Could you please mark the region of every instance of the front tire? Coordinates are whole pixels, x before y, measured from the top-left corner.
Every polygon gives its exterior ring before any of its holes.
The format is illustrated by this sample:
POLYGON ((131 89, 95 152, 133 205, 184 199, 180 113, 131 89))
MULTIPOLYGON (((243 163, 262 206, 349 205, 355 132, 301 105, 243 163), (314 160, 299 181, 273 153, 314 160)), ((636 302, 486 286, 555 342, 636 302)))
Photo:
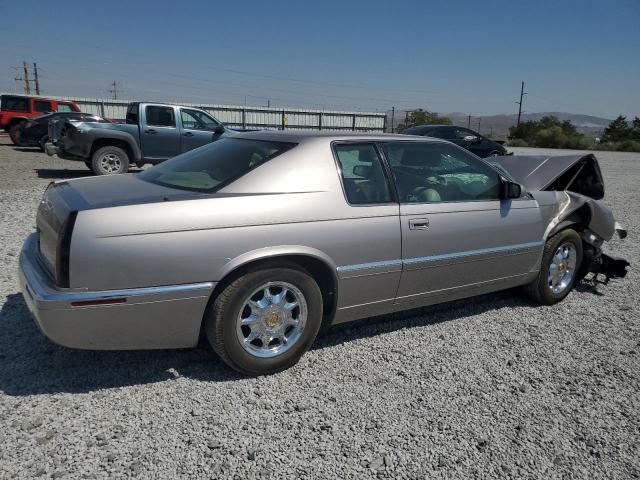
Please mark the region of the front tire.
POLYGON ((582 241, 577 232, 571 229, 566 229, 549 238, 545 244, 542 260, 541 268, 537 277, 532 283, 526 286, 525 290, 530 297, 537 302, 546 305, 554 304, 564 299, 574 287, 579 278, 579 272, 583 254, 582 241))
POLYGON ((42 152, 46 152, 45 146, 49 139, 48 135, 44 135, 39 141, 39 148, 40 148, 42 152))
POLYGON ((121 148, 113 146, 108 146, 97 149, 94 153, 91 160, 91 170, 97 175, 106 175, 126 173, 129 169, 129 158, 126 152, 121 148))
POLYGON ((251 271, 229 283, 208 307, 204 322, 204 331, 212 348, 224 362, 232 368, 246 375, 262 375, 276 373, 295 365, 312 344, 322 323, 322 296, 318 285, 306 271, 292 264, 251 271))

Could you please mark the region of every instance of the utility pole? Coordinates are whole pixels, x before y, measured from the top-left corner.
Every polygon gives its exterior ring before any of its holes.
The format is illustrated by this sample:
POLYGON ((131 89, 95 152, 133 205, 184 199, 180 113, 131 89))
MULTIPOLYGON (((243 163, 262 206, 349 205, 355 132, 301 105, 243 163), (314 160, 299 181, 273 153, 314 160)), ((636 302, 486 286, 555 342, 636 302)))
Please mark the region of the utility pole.
POLYGON ((114 100, 117 99, 117 83, 115 80, 109 85, 113 88, 108 91, 112 94, 114 100))
POLYGON ((521 119, 523 100, 523 96, 527 94, 524 90, 524 81, 521 82, 521 86, 520 101, 516 102, 519 106, 517 121, 517 127, 519 126, 521 119))
POLYGON ((478 117, 478 133, 480 133, 481 119, 481 117, 478 117))
POLYGON ((469 114, 468 117, 468 121, 467 128, 470 128, 471 124, 471 114, 469 114))
POLYGON ((23 61, 24 78, 25 86, 25 91, 26 95, 31 93, 30 86, 29 74, 28 67, 26 61, 23 61))
POLYGON ((34 61, 33 65, 35 81, 36 94, 39 95, 40 95, 39 77, 38 74, 37 63, 35 62, 34 61))
POLYGON ((392 106, 391 117, 391 133, 394 133, 394 126, 395 110, 395 106, 392 106))

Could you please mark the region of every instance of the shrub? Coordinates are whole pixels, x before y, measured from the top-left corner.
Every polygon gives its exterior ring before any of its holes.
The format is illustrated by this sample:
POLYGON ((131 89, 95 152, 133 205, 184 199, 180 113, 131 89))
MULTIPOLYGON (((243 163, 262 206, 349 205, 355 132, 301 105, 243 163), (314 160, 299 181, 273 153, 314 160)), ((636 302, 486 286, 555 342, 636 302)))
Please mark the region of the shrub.
POLYGON ((508 146, 513 147, 527 147, 529 146, 526 141, 523 140, 518 138, 516 138, 508 141, 508 146))

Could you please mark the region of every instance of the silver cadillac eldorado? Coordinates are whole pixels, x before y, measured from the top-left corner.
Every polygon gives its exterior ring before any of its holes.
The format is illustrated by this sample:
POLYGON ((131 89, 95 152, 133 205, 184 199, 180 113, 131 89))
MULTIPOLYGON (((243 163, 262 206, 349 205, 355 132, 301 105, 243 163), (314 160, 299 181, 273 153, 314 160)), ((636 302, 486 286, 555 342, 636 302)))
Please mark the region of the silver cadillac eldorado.
POLYGON ((275 372, 291 367, 312 344, 322 324, 338 323, 520 286, 538 303, 558 303, 588 272, 608 278, 625 276, 627 261, 603 254, 602 243, 624 233, 602 201, 604 186, 599 166, 593 155, 556 157, 497 157, 489 163, 448 142, 419 136, 325 133, 291 133, 264 131, 232 134, 135 175, 87 178, 54 182, 46 189, 37 212, 37 231, 26 239, 20 258, 20 281, 24 298, 44 335, 64 346, 91 349, 183 348, 195 346, 202 331, 217 354, 233 368, 250 376, 275 372))

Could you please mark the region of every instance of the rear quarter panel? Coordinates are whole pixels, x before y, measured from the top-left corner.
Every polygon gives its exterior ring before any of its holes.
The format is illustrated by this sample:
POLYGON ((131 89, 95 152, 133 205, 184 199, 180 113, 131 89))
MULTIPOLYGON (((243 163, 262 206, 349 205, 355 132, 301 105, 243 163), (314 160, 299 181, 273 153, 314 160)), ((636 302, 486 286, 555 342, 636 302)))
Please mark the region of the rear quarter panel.
MULTIPOLYGON (((107 289, 180 284, 220 280, 234 268, 252 260, 277 256, 287 253, 307 255, 320 259, 336 273, 337 266, 400 259, 400 234, 397 204, 368 207, 351 207, 346 203, 328 141, 312 146, 298 147, 256 169, 210 198, 126 206, 80 211, 72 238, 70 276, 73 288, 107 289)), ((340 279, 338 306, 356 305, 374 301, 394 289, 399 279, 399 270, 370 276, 364 283, 362 278, 340 279)))

